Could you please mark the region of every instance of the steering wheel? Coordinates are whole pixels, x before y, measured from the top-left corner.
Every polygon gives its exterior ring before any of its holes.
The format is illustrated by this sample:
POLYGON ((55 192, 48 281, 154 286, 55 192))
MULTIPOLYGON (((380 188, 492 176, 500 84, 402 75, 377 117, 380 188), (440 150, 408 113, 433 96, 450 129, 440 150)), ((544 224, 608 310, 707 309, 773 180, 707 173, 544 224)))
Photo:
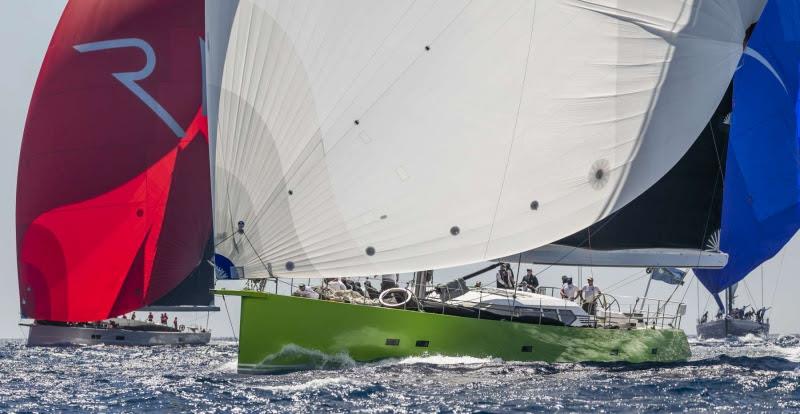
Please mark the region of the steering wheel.
POLYGON ((390 288, 382 292, 379 296, 378 301, 382 306, 391 308, 396 307, 400 307, 406 305, 412 298, 413 294, 410 290, 403 288, 395 287, 397 288, 390 288), (385 301, 385 297, 389 294, 393 294, 394 293, 401 293, 405 294, 405 298, 402 302, 398 303, 389 303, 385 301))
POLYGON ((594 302, 599 305, 600 308, 607 312, 615 307, 616 311, 621 313, 620 305, 618 301, 614 296, 606 294, 601 293, 595 300, 594 302))

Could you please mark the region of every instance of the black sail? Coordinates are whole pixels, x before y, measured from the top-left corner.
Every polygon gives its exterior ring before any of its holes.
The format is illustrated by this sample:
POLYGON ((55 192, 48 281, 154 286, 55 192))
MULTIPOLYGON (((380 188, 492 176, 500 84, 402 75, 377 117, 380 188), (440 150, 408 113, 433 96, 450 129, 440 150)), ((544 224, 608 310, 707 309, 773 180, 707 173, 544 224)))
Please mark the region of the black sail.
POLYGON ((156 311, 216 311, 220 309, 214 305, 214 296, 212 290, 214 288, 215 278, 214 268, 211 263, 214 251, 212 238, 210 236, 204 251, 203 260, 178 286, 156 301, 144 309, 156 311))

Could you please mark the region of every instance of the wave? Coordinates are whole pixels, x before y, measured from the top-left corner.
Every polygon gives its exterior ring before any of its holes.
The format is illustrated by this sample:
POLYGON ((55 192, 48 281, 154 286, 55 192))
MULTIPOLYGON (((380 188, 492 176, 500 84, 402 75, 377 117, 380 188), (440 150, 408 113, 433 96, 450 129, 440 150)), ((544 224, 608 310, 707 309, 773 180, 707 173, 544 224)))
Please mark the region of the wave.
MULTIPOLYGON (((294 367, 298 369, 340 369, 353 367, 358 364, 346 353, 328 354, 318 350, 305 348, 294 344, 286 344, 279 351, 264 358, 260 364, 263 367, 294 367)), ((290 371, 294 369, 286 369, 286 371, 290 371)))
POLYGON ((397 360, 389 361, 385 361, 385 363, 393 365, 415 365, 419 364, 436 365, 448 366, 455 365, 482 365, 494 363, 502 363, 504 360, 497 358, 482 358, 466 356, 450 356, 440 355, 436 355, 416 356, 408 357, 397 360))
POLYGON ((285 392, 289 393, 311 391, 325 388, 334 385, 358 384, 355 380, 343 377, 332 377, 330 378, 325 378, 315 379, 305 382, 297 384, 278 385, 270 386, 258 386, 256 388, 268 391, 277 392, 285 392))

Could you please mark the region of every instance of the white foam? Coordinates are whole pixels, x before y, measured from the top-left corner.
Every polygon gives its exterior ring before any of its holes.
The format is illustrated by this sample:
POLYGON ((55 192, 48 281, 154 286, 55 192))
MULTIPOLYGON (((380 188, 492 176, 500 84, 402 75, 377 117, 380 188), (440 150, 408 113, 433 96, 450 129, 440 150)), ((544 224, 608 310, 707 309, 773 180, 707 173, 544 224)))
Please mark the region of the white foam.
POLYGON ((752 343, 763 342, 767 340, 767 339, 761 336, 756 335, 752 334, 748 334, 744 336, 737 339, 741 342, 752 343))
POLYGON ((257 387, 264 390, 282 392, 300 392, 320 389, 323 388, 334 385, 351 384, 355 384, 356 382, 350 379, 342 377, 333 377, 327 378, 314 379, 303 383, 286 385, 267 386, 257 387))
POLYGON ((785 358, 790 361, 795 362, 800 362, 800 347, 794 347, 790 348, 784 348, 780 349, 780 352, 783 353, 785 358))
POLYGON ((237 363, 237 359, 233 359, 217 367, 216 371, 220 372, 233 373, 237 373, 237 369, 238 365, 237 363))
POLYGON ((466 356, 455 356, 433 355, 427 356, 413 356, 394 361, 396 364, 407 365, 421 364, 440 365, 473 365, 493 363, 498 363, 503 361, 498 358, 481 358, 466 356))

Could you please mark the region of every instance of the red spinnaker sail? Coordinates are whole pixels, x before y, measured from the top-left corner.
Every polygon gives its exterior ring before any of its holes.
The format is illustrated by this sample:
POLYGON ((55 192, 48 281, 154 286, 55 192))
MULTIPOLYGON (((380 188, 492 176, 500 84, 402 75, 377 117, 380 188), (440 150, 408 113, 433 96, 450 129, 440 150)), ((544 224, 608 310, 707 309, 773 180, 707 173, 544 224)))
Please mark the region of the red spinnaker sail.
POLYGON ((204 0, 73 0, 66 6, 45 57, 30 104, 20 155, 17 190, 17 243, 20 301, 24 317, 60 321, 91 321, 113 316, 150 304, 174 288, 200 263, 211 230, 211 205, 207 123, 202 111, 204 0))

